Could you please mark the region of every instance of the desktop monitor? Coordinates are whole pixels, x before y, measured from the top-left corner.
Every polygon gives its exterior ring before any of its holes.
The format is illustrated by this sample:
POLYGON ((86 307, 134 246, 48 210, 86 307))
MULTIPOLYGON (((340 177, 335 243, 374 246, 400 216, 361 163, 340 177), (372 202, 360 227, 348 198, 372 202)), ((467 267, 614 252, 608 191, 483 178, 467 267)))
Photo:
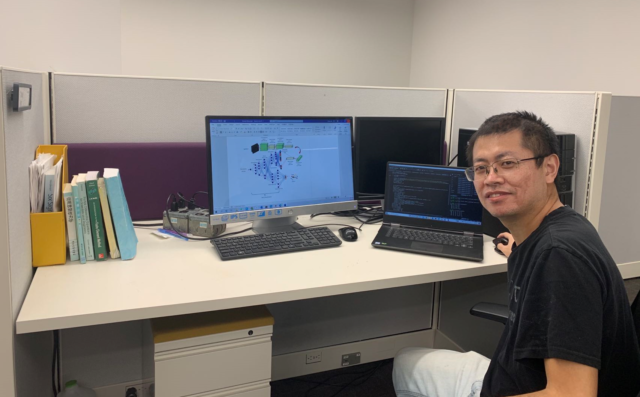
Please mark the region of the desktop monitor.
POLYGON ((396 162, 441 165, 444 160, 443 151, 445 131, 445 118, 383 117, 358 117, 355 121, 355 175, 356 197, 360 199, 384 197, 385 189, 385 178, 387 163, 391 161, 396 162))
POLYGON ((457 156, 458 154, 457 165, 459 167, 469 167, 466 155, 466 151, 469 141, 471 137, 477 130, 471 129, 463 129, 459 129, 458 144, 458 149, 457 156))
POLYGON ((298 215, 358 209, 354 194, 352 159, 352 117, 318 117, 206 116, 210 221, 213 224, 253 221, 253 230, 258 233, 284 231, 300 227, 296 222, 298 215))

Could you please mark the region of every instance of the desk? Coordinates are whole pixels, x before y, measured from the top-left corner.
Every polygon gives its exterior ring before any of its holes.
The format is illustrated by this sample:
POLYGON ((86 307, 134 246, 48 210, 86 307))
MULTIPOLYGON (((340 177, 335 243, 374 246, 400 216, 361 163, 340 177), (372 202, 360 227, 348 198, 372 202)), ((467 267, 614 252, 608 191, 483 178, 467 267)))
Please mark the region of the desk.
MULTIPOLYGON (((485 237, 485 259, 482 263, 372 248, 371 243, 380 225, 365 225, 356 242, 344 242, 340 247, 222 262, 208 241, 185 241, 177 239, 161 240, 145 229, 136 229, 139 240, 137 257, 131 261, 113 260, 39 268, 32 282, 16 323, 17 333, 27 333, 219 310, 389 288, 506 272, 506 259, 494 252, 490 237, 485 237)), ((305 226, 328 223, 360 224, 354 220, 332 217, 318 217, 311 220, 304 216, 298 221, 305 226)), ((240 230, 247 225, 229 226, 228 231, 240 230)), ((335 232, 340 226, 329 226, 335 232)))

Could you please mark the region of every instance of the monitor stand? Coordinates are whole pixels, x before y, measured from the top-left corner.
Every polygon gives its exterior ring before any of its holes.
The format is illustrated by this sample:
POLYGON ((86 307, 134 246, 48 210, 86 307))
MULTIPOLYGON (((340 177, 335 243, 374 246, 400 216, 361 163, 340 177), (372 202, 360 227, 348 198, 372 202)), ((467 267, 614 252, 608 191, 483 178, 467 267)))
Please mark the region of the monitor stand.
POLYGON ((283 217, 268 219, 254 220, 252 228, 253 232, 257 234, 264 233, 288 232, 297 229, 303 228, 303 226, 297 223, 297 216, 291 216, 287 217, 283 217))

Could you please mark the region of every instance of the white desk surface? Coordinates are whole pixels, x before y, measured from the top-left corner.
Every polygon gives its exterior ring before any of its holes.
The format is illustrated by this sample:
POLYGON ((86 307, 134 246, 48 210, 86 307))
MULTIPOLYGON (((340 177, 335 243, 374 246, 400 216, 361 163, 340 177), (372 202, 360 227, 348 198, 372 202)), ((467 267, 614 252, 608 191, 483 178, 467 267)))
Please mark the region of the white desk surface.
MULTIPOLYGON (((379 228, 377 224, 364 226, 356 242, 344 242, 340 247, 222 262, 209 242, 186 241, 174 238, 163 240, 151 234, 151 230, 136 228, 139 241, 136 259, 130 261, 112 260, 82 264, 76 262, 63 265, 38 268, 16 322, 18 334, 202 312, 390 288, 505 272, 507 267, 505 258, 495 253, 490 238, 485 236, 484 262, 475 262, 373 248, 371 243, 379 228)), ((352 219, 323 216, 309 220, 307 216, 301 216, 298 222, 306 226, 314 224, 335 223, 360 224, 352 219)), ((229 226, 227 231, 242 230, 247 224, 229 226)), ((339 226, 329 226, 337 233, 339 226)))

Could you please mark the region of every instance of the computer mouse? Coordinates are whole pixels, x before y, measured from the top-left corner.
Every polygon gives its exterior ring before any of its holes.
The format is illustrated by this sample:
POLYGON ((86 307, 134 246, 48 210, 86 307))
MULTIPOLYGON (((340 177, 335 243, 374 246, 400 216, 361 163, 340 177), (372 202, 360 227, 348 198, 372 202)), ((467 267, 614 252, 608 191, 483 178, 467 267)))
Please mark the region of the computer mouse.
POLYGON ((353 227, 347 227, 339 229, 340 238, 341 237, 344 241, 347 241, 352 242, 357 240, 358 236, 355 228, 353 227))
POLYGON ((506 255, 499 249, 498 248, 498 244, 508 245, 509 241, 508 239, 504 237, 499 237, 501 238, 496 238, 493 240, 494 246, 495 244, 494 250, 498 253, 504 256, 506 255))

